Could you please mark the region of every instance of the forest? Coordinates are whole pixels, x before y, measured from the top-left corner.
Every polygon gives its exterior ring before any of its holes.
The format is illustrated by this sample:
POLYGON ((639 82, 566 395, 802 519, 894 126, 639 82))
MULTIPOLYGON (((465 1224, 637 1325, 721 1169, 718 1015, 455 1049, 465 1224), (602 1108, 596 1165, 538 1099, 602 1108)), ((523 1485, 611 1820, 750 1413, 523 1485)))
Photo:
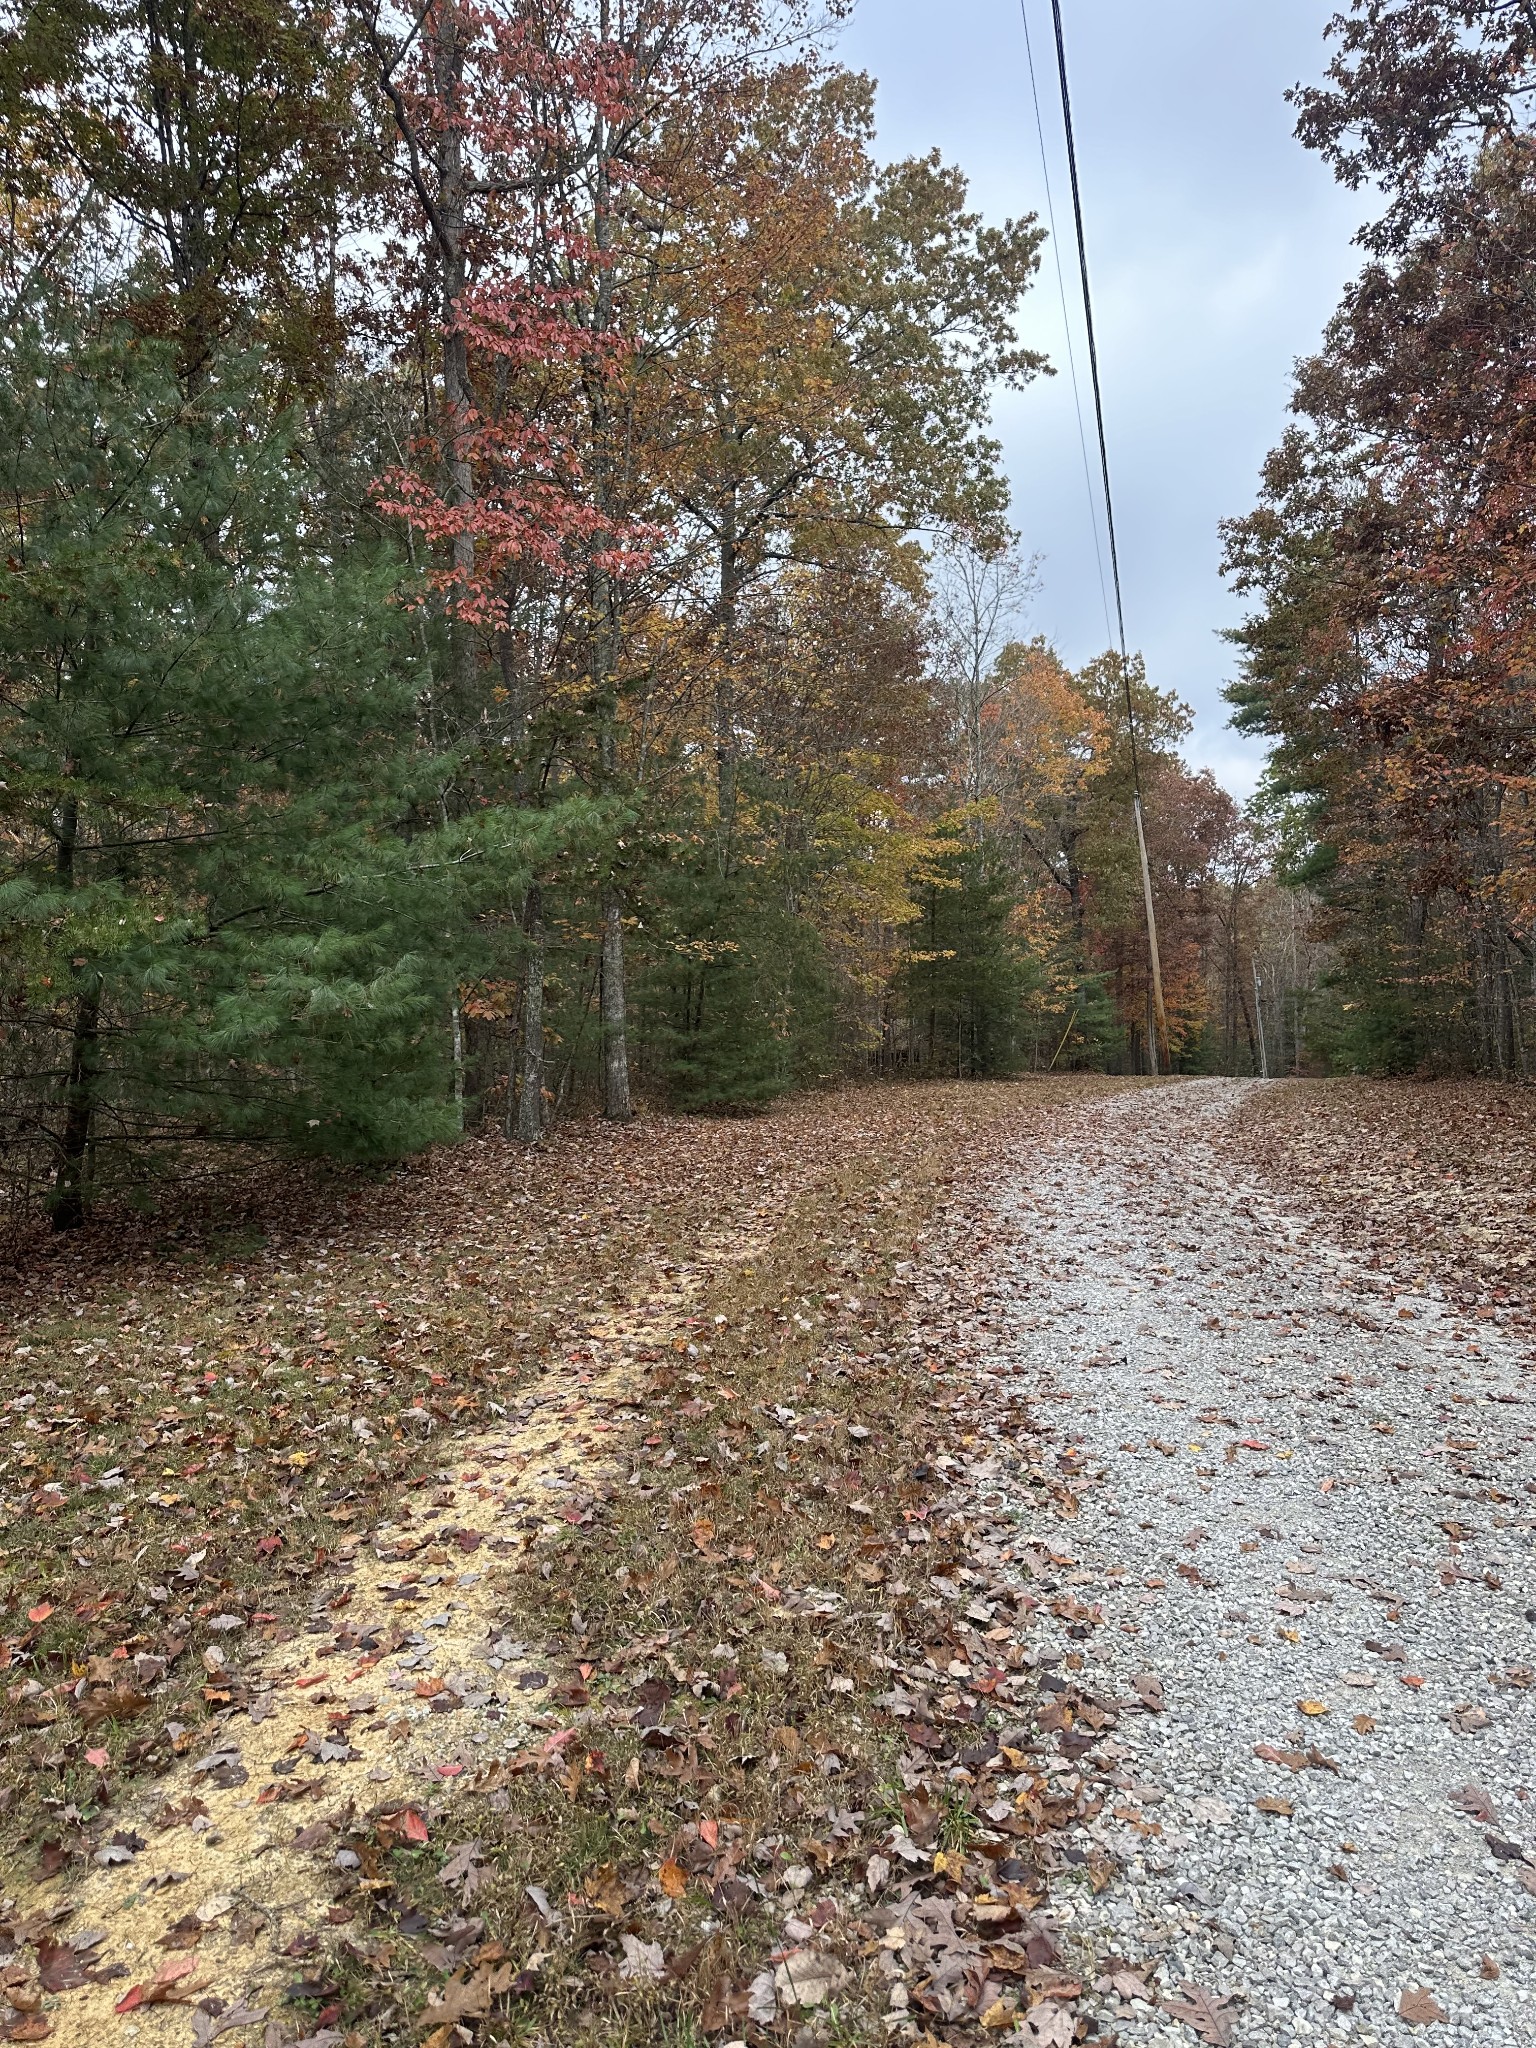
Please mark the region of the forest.
POLYGON ((1020 344, 1017 312, 1043 260, 1038 219, 986 221, 939 156, 880 160, 870 81, 835 62, 825 13, 794 0, 440 0, 421 11, 315 0, 46 0, 11 11, 0 69, 5 186, 0 653, 0 1193, 8 1217, 76 1225, 92 1205, 264 1149, 352 1162, 392 1160, 479 1126, 531 1143, 572 1111, 745 1110, 825 1080, 1145 1069, 1158 1061, 1131 799, 1133 710, 1167 1010, 1161 1064, 1179 1072, 1526 1071, 1532 983, 1529 452, 1532 23, 1524 6, 1371 0, 1347 16, 1327 84, 1299 95, 1300 134, 1346 181, 1386 192, 1364 233, 1365 265, 1294 393, 1295 424, 1266 467, 1258 508, 1226 531, 1227 570, 1250 607, 1233 656, 1235 720, 1273 743, 1267 782, 1247 810, 1181 757, 1190 711, 1134 654, 1069 668, 1028 623, 1034 565, 1013 528, 990 403, 1057 368, 1020 344))
MULTIPOLYGON (((1207 115, 1214 40, 1346 222, 1352 280, 1207 549, 1227 579, 1226 705, 1267 765, 1244 804, 1197 764, 1210 743, 1143 619, 1064 653, 1041 629, 1054 561, 1015 439, 1088 359, 1038 349, 1032 295, 1089 280, 1079 187, 1003 218, 944 156, 883 147, 873 79, 839 60, 840 0, 0 0, 0 2042, 80 2048, 1207 2048, 1536 2039, 1531 1369, 1536 1360, 1536 730, 1536 0, 1348 0, 1284 108, 1271 8, 1006 0, 1025 85, 1054 57, 1069 150, 1067 55, 1110 20, 1152 134, 1207 115)), ((1098 354, 1091 355, 1105 537, 1120 599, 1098 354)), ((1140 278, 1193 276, 1149 233, 1140 278)), ((1263 221, 1240 164, 1226 222, 1263 221)))

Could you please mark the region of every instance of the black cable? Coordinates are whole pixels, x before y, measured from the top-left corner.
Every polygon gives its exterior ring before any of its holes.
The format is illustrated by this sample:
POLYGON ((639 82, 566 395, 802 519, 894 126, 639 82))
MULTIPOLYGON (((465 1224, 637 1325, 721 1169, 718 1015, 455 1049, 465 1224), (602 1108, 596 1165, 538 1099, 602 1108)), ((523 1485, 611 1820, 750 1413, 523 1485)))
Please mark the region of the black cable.
POLYGON ((1106 433, 1076 149, 1067 70, 1063 24, 1060 0, 1052 0, 1056 53, 1079 259, 1086 331, 1099 446, 1112 579, 1122 665, 1121 674, 1127 714, 1134 787, 1140 804, 1141 786, 1134 712, 1129 680, 1129 666, 1106 433))
POLYGON ((1107 636, 1113 639, 1113 626, 1086 433, 1071 318, 1068 309, 1060 240, 1057 228, 1052 185, 1033 52, 1027 0, 1019 0, 1033 108, 1039 146, 1048 223, 1064 333, 1097 570, 1107 636))
POLYGON ((1066 60, 1061 0, 1052 0, 1056 51, 1080 268, 1086 330, 1100 454, 1106 518, 1121 660, 1121 674, 1133 775, 1134 813, 1144 892, 1152 1002, 1149 1024, 1150 1067, 1155 1074, 1158 1068, 1158 1038, 1167 1049, 1168 1038, 1151 878, 1145 840, 1139 754, 1129 664, 1104 415, 1081 196, 1066 60))

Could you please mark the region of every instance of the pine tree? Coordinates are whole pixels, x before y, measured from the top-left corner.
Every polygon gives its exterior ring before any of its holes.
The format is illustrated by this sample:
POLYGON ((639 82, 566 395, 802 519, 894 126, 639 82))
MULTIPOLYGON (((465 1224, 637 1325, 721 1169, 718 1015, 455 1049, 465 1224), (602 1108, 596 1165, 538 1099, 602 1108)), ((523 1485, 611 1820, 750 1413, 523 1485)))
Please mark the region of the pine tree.
POLYGON ((279 1139, 298 1149, 361 1159, 401 1154, 450 1129, 442 1020, 472 945, 473 892, 512 885, 524 866, 504 827, 439 826, 429 806, 442 771, 416 744, 418 662, 398 596, 402 567, 382 545, 358 542, 333 559, 322 545, 296 460, 292 422, 267 410, 261 357, 215 357, 190 397, 170 344, 144 339, 103 306, 53 298, 11 329, 0 378, 0 454, 9 519, 0 621, 0 747, 7 761, 0 919, 16 1017, 6 1056, 29 1082, 17 1120, 52 1148, 53 1218, 63 1227, 81 1220, 92 1153, 169 1135, 279 1139))
POLYGON ((951 824, 946 847, 935 860, 921 895, 921 916, 909 935, 910 954, 902 985, 917 1062, 931 1072, 965 1078, 994 1078, 1016 1073, 1024 1063, 1027 1033, 1025 1006, 1036 972, 1009 930, 1014 900, 1007 873, 995 850, 971 835, 962 819, 951 824))

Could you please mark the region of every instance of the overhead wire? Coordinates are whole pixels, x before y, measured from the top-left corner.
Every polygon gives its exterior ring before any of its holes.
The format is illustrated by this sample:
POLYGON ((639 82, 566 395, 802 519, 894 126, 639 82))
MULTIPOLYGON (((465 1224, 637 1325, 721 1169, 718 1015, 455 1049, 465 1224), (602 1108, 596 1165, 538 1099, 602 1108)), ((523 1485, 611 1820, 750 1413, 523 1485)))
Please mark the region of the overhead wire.
MULTIPOLYGON (((1140 759, 1133 702, 1106 429, 1076 144, 1067 65, 1061 0, 1051 0, 1057 68, 1080 272, 1084 320, 1100 460, 1104 508, 1133 781, 1133 807, 1141 869, 1154 1009, 1149 1022, 1150 1065, 1155 1073, 1159 1064, 1159 1044, 1167 1055, 1168 1037, 1157 929, 1145 835, 1140 759)), ((1027 0, 1021 0, 1026 39, 1029 45, 1027 0)))
POLYGON ((1036 71, 1027 0, 1019 0, 1034 116, 1040 154, 1045 201, 1078 434, 1098 578, 1107 634, 1112 641, 1114 634, 1084 416, 1072 321, 1068 308, 1060 239, 1055 216, 1053 190, 1036 71))

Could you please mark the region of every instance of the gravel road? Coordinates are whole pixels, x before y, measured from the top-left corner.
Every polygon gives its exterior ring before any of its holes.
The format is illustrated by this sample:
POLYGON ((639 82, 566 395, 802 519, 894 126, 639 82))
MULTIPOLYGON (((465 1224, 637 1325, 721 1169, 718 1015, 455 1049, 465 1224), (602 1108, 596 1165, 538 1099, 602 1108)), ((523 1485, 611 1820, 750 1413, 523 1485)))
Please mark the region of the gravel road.
POLYGON ((1064 1588, 1103 1619, 1041 1640, 1099 1697, 1164 1705, 1123 1714, 1118 1792, 1091 1827, 1124 1870, 1105 1890, 1063 1885, 1067 1933, 1161 1970, 1162 2007, 1105 1990, 1100 2021, 1128 2044, 1193 2042, 1193 2022, 1167 2012, 1182 1983, 1230 2001, 1204 2035, 1258 2048, 1426 2041, 1434 2048, 1529 2048, 1536 2040, 1536 1369, 1494 1321, 1467 1321, 1428 1292, 1404 1296, 1331 1245, 1300 1190, 1267 1187, 1244 1154, 1241 1105, 1253 1083, 1197 1082, 1111 1098, 1021 1172, 1008 1200, 1024 1235, 1006 1304, 1011 1362, 1039 1381, 1069 1470, 1082 1459, 1081 1512, 1062 1526, 1064 1588))

